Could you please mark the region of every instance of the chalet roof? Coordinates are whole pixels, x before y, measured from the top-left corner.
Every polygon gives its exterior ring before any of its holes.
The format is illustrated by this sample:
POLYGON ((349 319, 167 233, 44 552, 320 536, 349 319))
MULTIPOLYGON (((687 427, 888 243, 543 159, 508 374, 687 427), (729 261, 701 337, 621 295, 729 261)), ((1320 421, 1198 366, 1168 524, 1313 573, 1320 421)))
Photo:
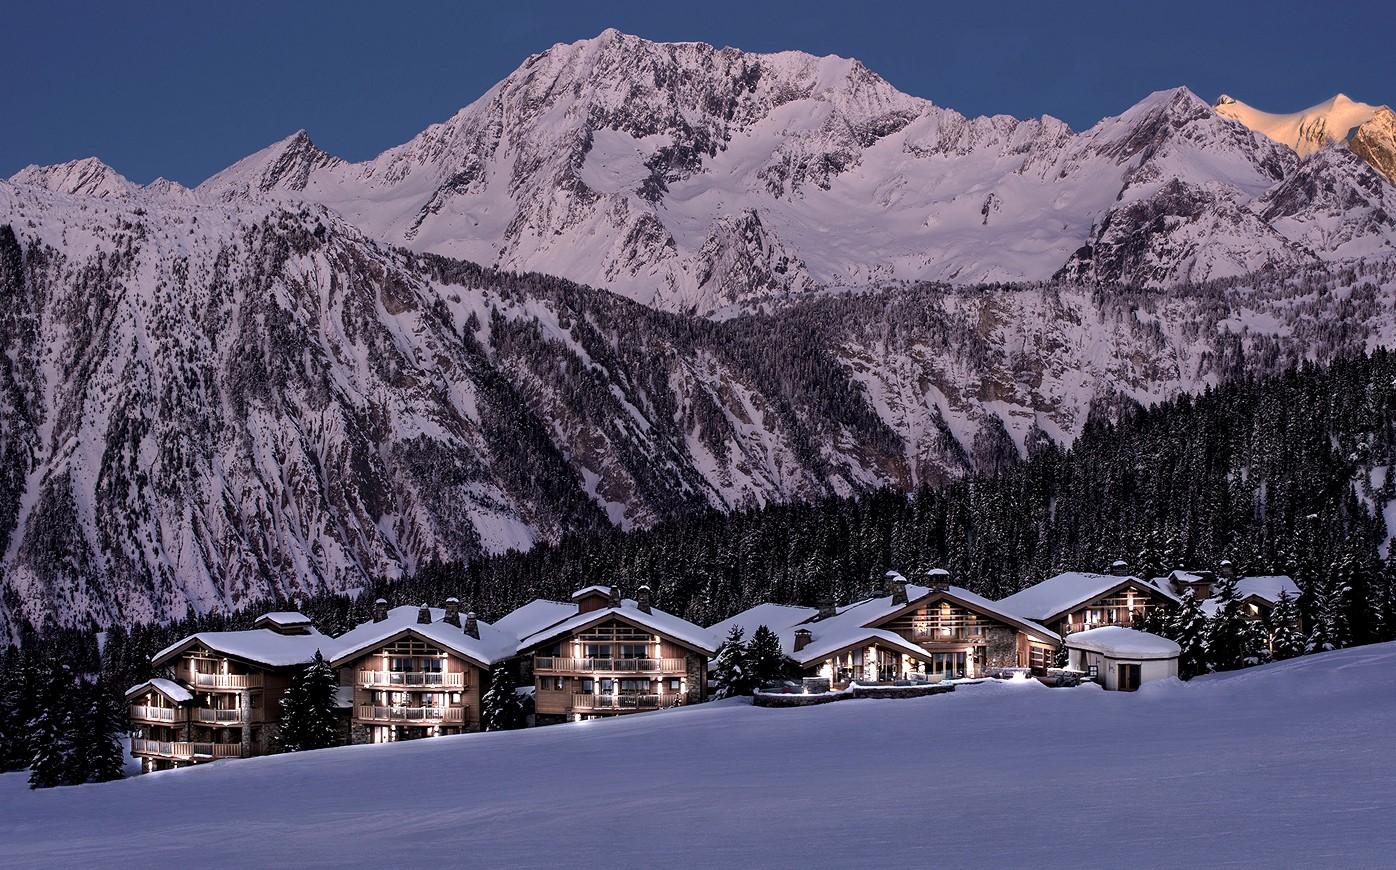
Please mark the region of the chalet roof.
POLYGON ((872 628, 857 628, 850 631, 835 633, 809 645, 797 653, 790 653, 801 666, 808 666, 822 660, 851 646, 875 643, 894 648, 923 660, 929 661, 931 653, 922 647, 903 638, 899 635, 888 630, 872 628))
POLYGON ((997 601, 996 606, 1030 620, 1049 621, 1079 606, 1106 595, 1128 584, 1133 584, 1177 602, 1179 598, 1171 592, 1143 579, 1132 576, 1120 576, 1087 572, 1064 572, 997 601))
POLYGON ((424 624, 418 622, 420 607, 405 605, 388 610, 386 619, 380 622, 366 621, 337 638, 340 646, 332 664, 337 667, 384 644, 398 636, 413 634, 486 668, 517 654, 518 638, 491 625, 477 620, 479 638, 471 637, 460 627, 444 622, 445 610, 438 608, 427 608, 432 621, 424 624))
POLYGON ((313 660, 317 649, 327 658, 335 657, 340 648, 340 642, 311 628, 305 634, 284 635, 267 628, 220 632, 200 632, 186 637, 156 654, 151 661, 157 667, 197 643, 216 653, 267 667, 289 667, 307 664, 313 660))
POLYGON ((1281 593, 1287 592, 1291 600, 1301 595, 1298 586, 1291 577, 1284 575, 1272 575, 1270 576, 1249 576, 1239 578, 1236 583, 1238 596, 1243 599, 1254 596, 1272 604, 1278 603, 1281 593))
POLYGON ((1066 641, 1067 647, 1100 653, 1113 658, 1162 659, 1178 658, 1182 649, 1174 641, 1152 634, 1120 626, 1106 626, 1068 635, 1066 641))
POLYGON ((534 599, 502 617, 493 623, 494 628, 520 639, 529 636, 578 614, 578 605, 574 603, 561 602, 544 599, 534 599))
POLYGON ((265 622, 285 627, 307 625, 311 623, 310 618, 298 612, 269 612, 258 617, 254 624, 259 627, 265 622))
POLYGON ((571 599, 575 601, 592 594, 599 594, 603 596, 609 596, 610 592, 610 587, 601 585, 592 585, 578 590, 571 595, 571 599))
POLYGON ((620 607, 607 607, 579 614, 553 625, 520 640, 520 649, 533 647, 573 633, 610 618, 619 618, 650 629, 660 634, 711 656, 715 654, 722 641, 713 632, 674 615, 652 607, 648 613, 640 610, 635 599, 623 599, 620 607))
POLYGON ((707 629, 724 642, 733 625, 743 628, 745 640, 750 640, 757 628, 763 625, 778 634, 810 619, 819 613, 817 608, 795 606, 770 603, 764 603, 755 606, 711 626, 707 629))
POLYGON ((193 700, 193 695, 189 690, 170 680, 159 678, 154 678, 132 686, 125 692, 125 697, 129 699, 150 690, 157 691, 176 703, 186 703, 193 700))

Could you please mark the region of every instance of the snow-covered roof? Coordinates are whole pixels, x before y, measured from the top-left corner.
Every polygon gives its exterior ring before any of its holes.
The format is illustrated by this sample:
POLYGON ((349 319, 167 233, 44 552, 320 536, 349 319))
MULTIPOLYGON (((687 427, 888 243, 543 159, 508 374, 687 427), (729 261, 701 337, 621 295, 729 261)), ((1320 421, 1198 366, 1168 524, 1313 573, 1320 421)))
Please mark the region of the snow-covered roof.
POLYGON ((1281 593, 1286 592, 1291 600, 1299 597, 1300 591, 1293 578, 1285 575, 1273 575, 1269 576, 1250 576, 1239 578, 1236 584, 1238 596, 1243 599, 1254 596, 1273 604, 1278 603, 1281 593))
POLYGON ((998 604, 960 587, 951 586, 938 593, 927 587, 907 584, 907 603, 894 603, 891 595, 868 598, 840 609, 836 615, 822 620, 792 624, 778 632, 784 650, 803 664, 814 661, 854 644, 874 640, 897 646, 910 653, 924 656, 928 654, 924 648, 877 626, 891 617, 928 600, 945 600, 956 603, 1052 642, 1061 640, 1058 635, 1037 623, 1005 610, 998 604), (811 643, 798 653, 794 653, 794 633, 802 629, 811 632, 811 643))
POLYGON ((216 632, 201 632, 184 638, 156 654, 151 661, 157 666, 197 642, 215 653, 270 667, 288 667, 307 664, 313 660, 317 649, 329 660, 339 652, 340 642, 312 628, 305 634, 287 635, 265 628, 238 631, 216 632))
POLYGON ((362 623, 339 637, 340 649, 332 664, 339 666, 372 650, 404 632, 409 632, 485 667, 515 656, 519 638, 477 619, 479 639, 466 634, 463 627, 465 619, 462 615, 462 627, 444 622, 445 610, 438 608, 428 608, 432 622, 418 623, 420 607, 405 605, 388 610, 386 619, 379 622, 369 621, 362 623))
POLYGON ((623 599, 620 607, 608 607, 577 614, 571 618, 522 639, 519 648, 524 649, 542 644, 610 618, 621 618, 654 631, 709 655, 714 655, 721 643, 721 639, 710 630, 653 607, 648 613, 641 611, 634 599, 623 599))
POLYGON ((185 703, 194 699, 191 692, 173 681, 161 678, 153 678, 137 684, 129 688, 125 694, 128 699, 136 695, 141 694, 148 690, 155 690, 176 703, 185 703))
POLYGON ((541 631, 577 614, 577 604, 541 599, 534 599, 500 618, 492 624, 495 628, 520 639, 541 631))
POLYGON ((810 619, 819 613, 817 608, 769 603, 762 603, 708 627, 710 631, 724 641, 733 626, 740 626, 743 630, 745 639, 750 640, 757 628, 763 625, 778 634, 810 619))
POLYGON ((1180 646, 1172 640, 1152 634, 1120 626, 1106 626, 1068 635, 1066 642, 1068 647, 1100 653, 1113 658, 1161 659, 1176 658, 1181 654, 1180 646))
POLYGON ((610 587, 599 585, 593 585, 578 590, 572 594, 571 598, 575 601, 588 595, 595 594, 599 594, 605 596, 609 596, 610 592, 610 587))
POLYGON ((310 618, 301 613, 292 611, 293 612, 272 612, 264 614, 257 618, 254 624, 259 626, 264 622, 270 623, 281 626, 294 626, 307 625, 311 623, 310 618))
POLYGON ((804 667, 820 661, 850 646, 871 643, 876 643, 892 647, 924 660, 929 660, 931 653, 922 647, 905 639, 893 632, 884 629, 866 628, 855 628, 849 631, 834 633, 810 644, 792 656, 804 667))
POLYGON ((999 608, 1031 620, 1048 621, 1092 600, 1103 596, 1128 582, 1177 602, 1179 598, 1171 592, 1138 577, 1084 572, 1064 572, 997 601, 999 608))

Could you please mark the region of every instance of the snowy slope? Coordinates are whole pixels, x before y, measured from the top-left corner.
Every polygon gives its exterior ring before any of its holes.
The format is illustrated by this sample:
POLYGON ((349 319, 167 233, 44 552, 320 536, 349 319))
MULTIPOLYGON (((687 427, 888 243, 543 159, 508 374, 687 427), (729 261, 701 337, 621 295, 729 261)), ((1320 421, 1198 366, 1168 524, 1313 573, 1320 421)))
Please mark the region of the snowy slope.
MULTIPOLYGON (((899 92, 855 60, 791 52, 756 54, 695 43, 654 43, 613 31, 531 57, 513 74, 445 122, 363 164, 346 164, 316 148, 301 131, 200 184, 199 195, 221 201, 243 198, 306 200, 328 205, 374 238, 505 268, 540 271, 611 289, 667 310, 710 312, 736 302, 901 279, 964 282, 1043 280, 1063 270, 1082 279, 1164 286, 1348 256, 1266 223, 1252 204, 1303 165, 1293 151, 1221 117, 1186 89, 1162 91, 1078 134, 1054 118, 968 117, 899 92)), ((1377 225, 1360 256, 1391 249, 1396 235, 1377 225)), ((1324 164, 1318 170, 1342 185, 1346 164, 1324 164)))
POLYGON ((386 855, 444 855, 468 866, 732 867, 1027 866, 1036 868, 1209 866, 1345 868, 1389 866, 1396 835, 1386 816, 1396 797, 1396 755, 1390 751, 1389 724, 1396 712, 1396 645, 1338 651, 1217 677, 1153 684, 1132 695, 1090 688, 1047 689, 1034 682, 991 682, 924 699, 850 702, 800 709, 758 709, 737 700, 606 721, 218 763, 107 784, 29 792, 20 773, 0 776, 0 834, 9 867, 158 865, 380 867, 386 855), (629 831, 625 836, 597 838, 597 831, 629 831))

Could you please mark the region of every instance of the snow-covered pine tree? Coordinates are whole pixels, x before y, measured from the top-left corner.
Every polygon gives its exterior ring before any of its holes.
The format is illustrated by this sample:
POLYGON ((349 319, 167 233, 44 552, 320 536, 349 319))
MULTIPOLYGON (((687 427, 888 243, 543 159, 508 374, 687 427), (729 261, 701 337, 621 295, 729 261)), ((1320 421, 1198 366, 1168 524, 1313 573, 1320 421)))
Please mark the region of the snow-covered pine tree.
POLYGON ((733 625, 718 651, 714 669, 714 681, 717 686, 715 697, 722 698, 749 694, 754 686, 750 681, 748 674, 748 654, 744 638, 744 631, 741 626, 733 625))
POLYGON ((78 768, 84 782, 103 782, 122 778, 124 766, 124 750, 119 738, 128 726, 124 708, 111 694, 103 681, 90 682, 79 679, 74 696, 78 715, 75 723, 81 735, 78 745, 78 768))
POLYGON ((27 673, 20 650, 16 647, 7 647, 5 653, 0 658, 0 773, 23 770, 29 767, 32 760, 32 750, 29 739, 28 723, 34 712, 31 707, 32 695, 27 686, 27 673))
POLYGON ((74 705, 74 678, 66 665, 48 669, 36 683, 37 693, 34 715, 27 724, 32 752, 29 781, 30 788, 44 788, 81 783, 85 778, 80 771, 79 756, 80 752, 78 718, 74 705))
POLYGON ((1175 611, 1169 625, 1167 635, 1181 646, 1179 662, 1179 676, 1184 680, 1206 672, 1207 666, 1206 636, 1207 620, 1196 601, 1191 589, 1184 592, 1181 604, 1175 611))
POLYGON ((747 671, 753 686, 758 687, 768 682, 785 678, 789 671, 789 659, 781 647, 779 637, 765 625, 759 625, 746 648, 747 660, 747 671))
POLYGON ((1287 591, 1282 591, 1280 596, 1268 619, 1269 647, 1270 657, 1275 660, 1284 660, 1302 655, 1305 651, 1305 638, 1297 630, 1299 614, 1297 605, 1289 596, 1287 591))
POLYGON ((482 728, 486 731, 512 730, 523 727, 525 723, 525 711, 523 701, 516 690, 515 681, 506 662, 494 666, 491 670, 489 686, 481 700, 481 710, 482 728))
POLYGON ((281 702, 282 712, 279 741, 283 750, 289 752, 312 750, 332 746, 338 742, 338 730, 335 714, 337 679, 334 671, 318 650, 315 657, 305 669, 296 675, 281 702))
POLYGON ((1255 652, 1251 648, 1252 630, 1249 622, 1244 615, 1235 576, 1223 576, 1216 588, 1217 608, 1206 624, 1206 642, 1208 662, 1213 670, 1222 671, 1238 669, 1254 662, 1255 652))

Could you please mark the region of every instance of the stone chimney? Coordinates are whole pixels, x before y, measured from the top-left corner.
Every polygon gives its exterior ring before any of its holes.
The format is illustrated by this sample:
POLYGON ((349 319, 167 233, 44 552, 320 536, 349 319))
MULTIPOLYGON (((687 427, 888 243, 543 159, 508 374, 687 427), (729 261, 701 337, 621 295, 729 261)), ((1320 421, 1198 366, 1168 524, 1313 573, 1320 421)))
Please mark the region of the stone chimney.
POLYGON ((464 633, 472 638, 479 639, 479 629, 476 614, 472 611, 466 614, 464 629, 464 633))
POLYGON ((816 619, 821 620, 831 618, 837 614, 837 610, 833 600, 825 599, 818 604, 818 613, 816 619))
POLYGON ((1122 560, 1115 560, 1110 567, 1110 574, 1114 576, 1121 577, 1129 576, 1129 567, 1128 563, 1122 560))
POLYGON ((432 620, 430 610, 426 603, 422 603, 419 608, 417 620, 417 624, 430 624, 432 620))
POLYGON ((1236 570, 1234 565, 1229 559, 1225 559, 1220 562, 1218 573, 1222 578, 1234 578, 1236 575, 1236 570))
POLYGON ((927 576, 927 584, 932 592, 944 592, 948 590, 951 578, 949 572, 941 567, 930 571, 927 576))
POLYGON ((445 603, 445 615, 443 621, 456 627, 461 627, 460 608, 460 603, 457 597, 449 597, 445 603))
POLYGON ((802 650, 810 644, 812 640, 812 633, 810 630, 801 628, 794 631, 794 651, 798 652, 802 650))
POLYGON ((647 585, 641 585, 637 591, 637 605, 639 610, 644 613, 651 613, 651 588, 647 585))
POLYGON ((379 598, 374 602, 373 613, 373 619, 374 623, 386 621, 388 612, 387 600, 379 598))
POLYGON ((621 596, 619 587, 615 585, 610 586, 607 606, 611 608, 619 608, 621 605, 621 596))
POLYGON ((890 595, 894 606, 904 605, 908 603, 907 590, 906 592, 907 581, 902 575, 894 570, 889 570, 885 576, 885 592, 890 595))

